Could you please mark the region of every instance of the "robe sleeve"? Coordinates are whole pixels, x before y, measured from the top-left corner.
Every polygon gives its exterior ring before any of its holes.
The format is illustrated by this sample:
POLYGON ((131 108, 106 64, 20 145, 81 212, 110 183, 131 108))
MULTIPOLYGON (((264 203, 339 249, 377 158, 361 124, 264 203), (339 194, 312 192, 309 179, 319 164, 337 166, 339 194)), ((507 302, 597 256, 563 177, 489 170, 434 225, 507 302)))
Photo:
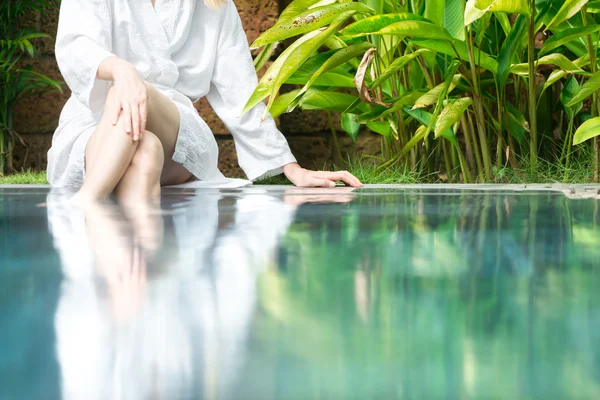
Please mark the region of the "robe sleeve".
POLYGON ((209 92, 206 97, 215 111, 233 135, 240 165, 249 179, 253 181, 257 179, 280 174, 283 166, 296 161, 283 134, 277 129, 274 119, 269 115, 265 120, 260 121, 266 107, 263 101, 242 116, 243 108, 258 84, 257 78, 245 33, 238 13, 233 1, 229 1, 220 33, 216 61, 209 92))
POLYGON ((112 12, 107 0, 62 0, 60 11, 55 52, 58 65, 64 79, 76 98, 88 108, 94 112, 102 111, 111 82, 96 79, 99 65, 107 58, 112 56, 112 12))

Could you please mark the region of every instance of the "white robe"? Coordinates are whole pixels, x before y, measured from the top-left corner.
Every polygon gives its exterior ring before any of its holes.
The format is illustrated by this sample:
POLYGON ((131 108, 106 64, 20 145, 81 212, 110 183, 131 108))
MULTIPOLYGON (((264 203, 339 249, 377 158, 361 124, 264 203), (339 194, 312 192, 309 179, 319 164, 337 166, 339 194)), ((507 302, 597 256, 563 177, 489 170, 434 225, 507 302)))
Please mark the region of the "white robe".
POLYGON ((193 107, 193 103, 206 96, 211 105, 233 135, 240 165, 250 180, 281 173, 281 166, 295 161, 284 136, 279 132, 271 116, 262 123, 260 118, 265 108, 262 102, 242 116, 242 109, 258 83, 244 31, 235 5, 229 0, 226 6, 216 11, 207 7, 202 0, 157 0, 154 8, 150 0, 62 0, 56 46, 56 56, 60 70, 73 94, 63 109, 48 157, 48 180, 55 187, 80 187, 84 180, 84 155, 87 142, 101 118, 108 91, 113 82, 96 80, 97 68, 107 57, 115 55, 133 64, 142 77, 175 103, 180 113, 180 129, 173 160, 181 164, 201 180, 219 180, 224 177, 217 168, 218 147, 212 132, 193 107))

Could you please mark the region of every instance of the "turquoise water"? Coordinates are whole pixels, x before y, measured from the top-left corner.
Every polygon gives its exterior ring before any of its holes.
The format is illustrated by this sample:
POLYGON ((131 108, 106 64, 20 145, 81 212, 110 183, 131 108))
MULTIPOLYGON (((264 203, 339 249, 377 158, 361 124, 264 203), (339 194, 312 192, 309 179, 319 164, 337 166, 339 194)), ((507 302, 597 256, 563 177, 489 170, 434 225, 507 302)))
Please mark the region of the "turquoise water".
POLYGON ((66 207, 60 193, 49 194, 43 190, 0 189, 0 399, 577 399, 600 399, 600 240, 598 200, 572 200, 556 192, 400 190, 312 190, 251 188, 238 190, 170 191, 163 196, 162 211, 102 205, 83 211, 66 207))

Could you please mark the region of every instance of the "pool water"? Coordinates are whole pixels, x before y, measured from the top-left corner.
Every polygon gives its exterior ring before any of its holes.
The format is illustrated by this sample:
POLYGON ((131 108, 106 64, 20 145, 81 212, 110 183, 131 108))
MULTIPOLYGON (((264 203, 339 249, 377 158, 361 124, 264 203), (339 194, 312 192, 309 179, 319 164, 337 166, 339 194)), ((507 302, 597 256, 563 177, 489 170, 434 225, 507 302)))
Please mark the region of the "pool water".
POLYGON ((0 189, 0 399, 258 399, 600 399, 600 258, 599 199, 570 199, 558 192, 533 192, 419 189, 312 190, 252 187, 226 190, 171 190, 163 195, 162 210, 102 204, 84 210, 72 209, 64 201, 65 195, 41 189, 0 189))

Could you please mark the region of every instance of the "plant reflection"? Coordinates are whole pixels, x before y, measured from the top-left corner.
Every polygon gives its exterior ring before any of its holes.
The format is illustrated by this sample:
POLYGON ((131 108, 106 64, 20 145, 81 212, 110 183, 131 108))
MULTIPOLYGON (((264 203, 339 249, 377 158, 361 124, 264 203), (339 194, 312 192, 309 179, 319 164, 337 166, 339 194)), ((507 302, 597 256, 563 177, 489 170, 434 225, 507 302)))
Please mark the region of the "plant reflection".
POLYGON ((509 398, 600 398, 600 354, 596 349, 600 334, 599 259, 598 199, 572 200, 559 193, 388 191, 289 189, 269 194, 255 188, 219 193, 166 197, 165 214, 134 214, 106 205, 82 214, 65 212, 48 200, 51 225, 66 277, 56 317, 57 349, 65 398, 230 398, 234 399, 509 398))

